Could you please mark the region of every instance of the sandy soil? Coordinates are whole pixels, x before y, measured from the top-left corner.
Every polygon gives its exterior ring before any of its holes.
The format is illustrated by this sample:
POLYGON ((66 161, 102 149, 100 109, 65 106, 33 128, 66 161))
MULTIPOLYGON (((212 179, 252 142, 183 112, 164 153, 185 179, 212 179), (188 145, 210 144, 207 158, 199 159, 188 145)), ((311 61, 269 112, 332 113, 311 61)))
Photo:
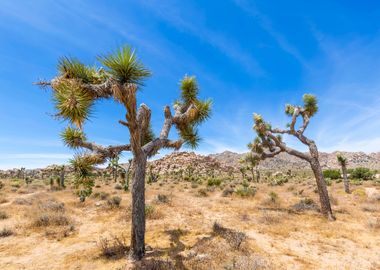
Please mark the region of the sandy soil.
POLYGON ((6 185, 0 192, 0 210, 6 213, 8 218, 0 219, 0 230, 7 227, 14 234, 7 237, 0 237, 0 269, 133 269, 170 269, 169 266, 157 266, 160 262, 173 264, 175 269, 373 269, 380 269, 380 201, 368 199, 364 190, 370 186, 380 189, 369 182, 359 186, 353 186, 353 194, 345 194, 341 183, 335 183, 329 188, 337 221, 333 222, 326 221, 316 210, 294 211, 292 206, 305 198, 311 198, 318 203, 317 195, 312 180, 301 183, 288 183, 282 186, 271 187, 265 184, 257 184, 258 191, 254 197, 244 198, 234 195, 223 197, 220 188, 207 191, 207 196, 200 196, 198 190, 206 186, 191 187, 191 183, 156 183, 147 186, 147 202, 150 208, 147 223, 146 243, 149 247, 144 265, 151 263, 156 266, 143 266, 129 262, 126 257, 108 258, 101 253, 100 239, 110 239, 114 236, 123 237, 129 243, 130 225, 130 194, 113 188, 114 183, 94 189, 94 193, 104 192, 122 197, 121 207, 117 208, 109 208, 105 199, 91 197, 83 204, 79 203, 75 194, 69 189, 62 191, 49 191, 47 186, 35 183, 28 187, 13 188, 3 180, 6 185), (215 222, 235 231, 244 233, 246 238, 240 247, 234 247, 231 239, 213 231, 213 226, 215 222), (62 215, 66 218, 63 224, 37 225, 35 220, 46 211, 52 215, 62 215), (43 210, 40 206, 49 201, 64 202, 64 210, 43 210), (157 194, 165 194, 171 200, 167 203, 157 202, 157 194), (271 202, 269 192, 275 192, 279 197, 271 202))

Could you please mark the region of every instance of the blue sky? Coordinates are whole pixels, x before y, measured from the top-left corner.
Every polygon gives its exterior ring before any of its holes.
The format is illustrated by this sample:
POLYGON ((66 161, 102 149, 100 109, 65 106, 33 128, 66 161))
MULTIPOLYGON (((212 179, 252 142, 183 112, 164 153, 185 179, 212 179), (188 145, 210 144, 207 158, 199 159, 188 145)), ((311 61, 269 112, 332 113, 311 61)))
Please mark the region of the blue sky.
MULTIPOLYGON (((246 151, 246 145, 254 136, 252 129, 252 112, 259 112, 274 125, 284 127, 288 118, 283 114, 284 103, 299 103, 304 92, 316 93, 320 102, 320 111, 311 123, 307 135, 316 140, 321 151, 343 150, 372 152, 380 150, 380 19, 380 3, 376 1, 254 1, 236 0, 214 1, 147 0, 133 1, 45 1, 41 0, 27 1, 1 0, 0 8, 0 168, 25 167, 39 167, 53 163, 65 163, 72 155, 72 151, 64 147, 57 134, 67 125, 49 116, 54 112, 49 91, 43 91, 32 85, 35 80, 52 78, 55 74, 57 59, 65 55, 75 56, 89 64, 95 64, 96 55, 110 51, 124 44, 131 44, 152 73, 138 99, 151 107, 154 130, 159 130, 163 120, 162 106, 172 103, 178 94, 178 82, 186 74, 195 75, 199 81, 202 97, 211 97, 214 102, 213 116, 200 130, 203 140, 197 152, 205 154, 228 150, 240 152, 246 151)), ((125 143, 128 139, 127 129, 116 122, 125 114, 120 106, 107 101, 97 104, 94 116, 85 127, 89 140, 104 144, 125 143)), ((289 145, 304 150, 294 139, 286 139, 289 145)))

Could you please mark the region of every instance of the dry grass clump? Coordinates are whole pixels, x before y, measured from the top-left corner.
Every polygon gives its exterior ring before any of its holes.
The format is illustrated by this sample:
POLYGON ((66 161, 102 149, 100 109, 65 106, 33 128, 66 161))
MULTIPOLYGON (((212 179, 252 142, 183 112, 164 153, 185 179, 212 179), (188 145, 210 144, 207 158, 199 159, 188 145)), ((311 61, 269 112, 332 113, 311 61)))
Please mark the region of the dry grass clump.
POLYGON ((376 205, 366 204, 368 205, 363 205, 362 208, 362 210, 366 212, 370 212, 372 213, 380 211, 379 207, 375 206, 376 205))
POLYGON ((371 218, 369 219, 367 224, 369 228, 375 230, 379 230, 380 228, 380 218, 379 218, 373 217, 375 218, 371 218))
POLYGON ((33 204, 33 200, 30 198, 16 198, 13 202, 13 204, 22 205, 31 205, 33 204))
POLYGON ((4 228, 0 230, 0 238, 8 237, 13 235, 14 233, 13 231, 7 228, 4 228))
POLYGON ((237 256, 232 259, 232 261, 225 265, 224 268, 226 270, 256 270, 263 269, 261 270, 268 269, 272 269, 272 268, 267 262, 265 259, 257 255, 251 254, 244 255, 246 254, 238 256, 237 256))
POLYGON ((121 258, 126 257, 130 249, 127 243, 128 243, 125 237, 123 235, 119 237, 117 236, 111 236, 111 238, 100 238, 98 245, 100 249, 101 258, 102 257, 109 259, 116 260, 121 258))
POLYGON ((117 208, 119 208, 122 200, 122 198, 118 196, 115 196, 111 197, 111 198, 107 200, 107 206, 112 209, 117 208))
POLYGON ((207 197, 208 195, 208 190, 204 188, 200 188, 202 189, 198 189, 197 194, 198 197, 207 197))
POLYGON ((143 261, 136 262, 132 270, 178 270, 173 263, 169 259, 163 260, 152 258, 149 258, 145 259, 141 260, 143 261))
POLYGON ((163 217, 163 213, 153 205, 147 204, 145 206, 145 214, 147 219, 153 219, 151 220, 161 219, 163 217))
POLYGON ((309 210, 318 211, 319 209, 318 205, 310 198, 303 198, 305 199, 301 199, 300 202, 292 206, 292 209, 298 212, 300 212, 309 210))
POLYGON ((247 238, 246 234, 242 232, 236 231, 235 230, 224 227, 218 223, 216 221, 213 226, 213 233, 225 239, 233 248, 238 249, 239 249, 241 245, 247 238))
POLYGON ((1 210, 0 211, 0 220, 3 220, 9 218, 9 216, 5 211, 1 210))
POLYGON ((109 198, 110 194, 106 192, 100 191, 102 192, 96 192, 91 195, 92 198, 99 198, 101 200, 107 200, 109 198))
POLYGON ((158 194, 156 197, 155 202, 158 203, 167 204, 171 202, 171 198, 167 195, 163 194, 158 194))
POLYGON ((45 201, 41 201, 37 204, 37 208, 35 209, 33 217, 32 226, 37 227, 62 226, 66 226, 71 224, 71 221, 65 212, 65 208, 64 204, 53 199, 50 199, 45 201))
POLYGON ((258 220, 260 224, 261 223, 267 225, 271 225, 280 223, 281 219, 278 213, 273 213, 266 211, 264 211, 261 216, 260 216, 258 220))

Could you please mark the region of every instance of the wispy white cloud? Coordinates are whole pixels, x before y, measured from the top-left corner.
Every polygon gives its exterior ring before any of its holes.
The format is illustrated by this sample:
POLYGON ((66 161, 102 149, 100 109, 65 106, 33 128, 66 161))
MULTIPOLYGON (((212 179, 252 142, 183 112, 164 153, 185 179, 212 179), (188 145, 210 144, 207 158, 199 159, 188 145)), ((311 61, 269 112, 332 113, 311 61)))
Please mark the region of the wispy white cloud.
POLYGON ((200 11, 184 5, 184 2, 174 0, 164 3, 160 1, 145 1, 145 0, 140 2, 142 3, 160 18, 179 30, 190 34, 207 43, 217 49, 226 56, 241 65, 249 73, 256 76, 261 76, 265 75, 265 70, 261 67, 259 63, 251 53, 246 51, 236 40, 229 36, 229 37, 206 26, 201 17, 200 11))
POLYGON ((291 44, 284 35, 275 29, 270 19, 266 15, 259 11, 255 5, 251 1, 241 0, 232 0, 235 4, 248 14, 256 19, 259 23, 262 28, 274 39, 281 49, 291 55, 297 60, 305 67, 309 67, 308 63, 296 47, 291 44))

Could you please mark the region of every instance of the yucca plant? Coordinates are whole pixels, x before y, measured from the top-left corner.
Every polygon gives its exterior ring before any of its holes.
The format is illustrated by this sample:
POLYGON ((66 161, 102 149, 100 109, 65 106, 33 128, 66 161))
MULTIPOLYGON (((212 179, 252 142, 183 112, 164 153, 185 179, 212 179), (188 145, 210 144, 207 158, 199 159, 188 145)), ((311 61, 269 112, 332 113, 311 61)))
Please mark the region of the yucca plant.
POLYGON ((50 81, 40 81, 39 85, 52 88, 57 118, 67 120, 69 124, 61 135, 66 146, 75 149, 84 149, 88 151, 76 156, 70 163, 74 168, 76 183, 81 197, 88 195, 93 184, 92 169, 97 165, 116 158, 124 151, 131 151, 133 156, 132 213, 131 258, 139 260, 145 255, 145 181, 147 158, 154 156, 161 148, 180 149, 184 144, 194 148, 199 144, 198 126, 210 117, 211 109, 211 100, 199 100, 199 89, 195 77, 185 76, 180 82, 180 98, 173 103, 174 115, 169 106, 165 106, 164 111, 165 120, 158 136, 154 135, 151 126, 151 111, 144 103, 137 107, 136 97, 137 93, 151 73, 139 59, 132 48, 126 45, 118 50, 98 57, 101 67, 95 67, 86 65, 77 59, 67 57, 60 59, 58 66, 58 75, 50 81), (118 122, 128 128, 130 136, 128 144, 109 146, 105 147, 88 141, 83 129, 84 124, 92 115, 94 103, 101 99, 112 99, 124 106, 126 110, 126 119, 118 122), (170 127, 176 127, 179 137, 175 140, 169 140, 170 127))
POLYGON ((340 165, 342 169, 343 179, 345 192, 348 193, 350 193, 349 182, 347 175, 347 158, 342 155, 343 154, 338 154, 337 156, 337 160, 340 165))
POLYGON ((285 107, 285 113, 291 117, 291 122, 288 124, 286 129, 273 128, 268 122, 264 121, 263 117, 258 114, 254 114, 254 125, 253 127, 257 135, 253 142, 248 145, 251 151, 257 158, 261 159, 272 158, 283 152, 293 155, 306 161, 310 164, 315 177, 321 204, 321 212, 330 220, 335 220, 331 207, 325 180, 320 166, 318 149, 315 142, 304 135, 304 133, 309 124, 311 118, 317 113, 318 109, 317 100, 315 96, 310 94, 305 94, 303 97, 303 106, 299 106, 288 104, 285 107), (298 140, 309 148, 309 153, 304 153, 288 147, 281 137, 282 134, 290 135, 296 137, 298 140), (302 123, 296 128, 297 120, 302 117, 302 123))

